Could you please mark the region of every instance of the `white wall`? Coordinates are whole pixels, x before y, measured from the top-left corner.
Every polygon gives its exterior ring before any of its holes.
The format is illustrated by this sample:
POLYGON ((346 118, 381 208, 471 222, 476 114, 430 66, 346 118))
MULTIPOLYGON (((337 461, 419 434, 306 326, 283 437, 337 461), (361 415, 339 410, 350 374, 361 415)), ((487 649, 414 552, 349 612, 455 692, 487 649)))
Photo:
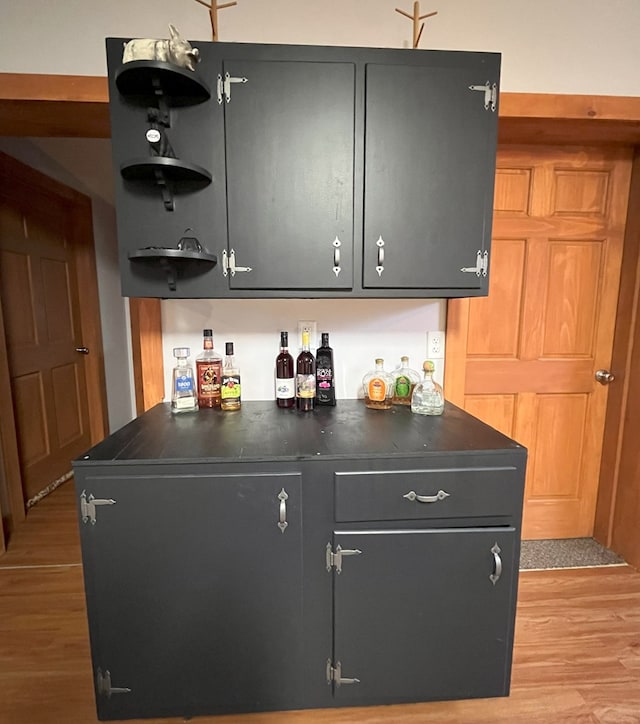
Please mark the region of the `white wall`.
MULTIPOLYGON (((499 51, 503 54, 502 91, 546 93, 640 95, 640 0, 509 0, 422 0, 421 12, 438 11, 438 15, 428 21, 421 48, 499 51)), ((306 300, 295 301, 236 301, 168 301, 163 303, 165 373, 169 380, 173 346, 188 345, 199 351, 202 327, 213 327, 217 349, 222 353, 224 341, 234 340, 243 370, 244 399, 269 399, 272 395, 272 369, 280 329, 289 329, 293 348, 297 319, 317 319, 319 329, 330 331, 338 362, 338 396, 355 397, 362 374, 371 366, 374 356, 383 355, 392 368, 401 354, 408 354, 417 368, 426 353, 425 331, 443 327, 446 307, 443 301, 371 300, 334 301, 306 300)), ((211 39, 208 11, 194 0, 30 0, 26 2, 2 1, 0 32, 0 72, 105 75, 104 37, 166 37, 166 23, 173 22, 187 38, 206 40, 211 39)), ((412 23, 394 11, 397 6, 412 11, 412 0, 238 0, 238 5, 220 12, 221 41, 397 47, 407 47, 412 23)))
MULTIPOLYGON (((517 92, 640 95, 639 0, 502 0, 421 0, 422 12, 437 10, 438 15, 428 20, 421 48, 499 51, 503 54, 502 90, 517 92)), ((0 72, 105 75, 104 38, 108 36, 166 37, 168 21, 174 23, 187 38, 211 40, 208 10, 193 0, 1 0, 0 25, 0 72)), ((403 47, 411 36, 411 22, 394 11, 397 6, 412 11, 412 0, 238 0, 237 6, 221 11, 221 41, 403 47)))
MULTIPOLYGON (((130 334, 125 306, 126 300, 121 297, 117 253, 117 241, 115 225, 115 213, 113 207, 97 195, 67 169, 55 161, 37 144, 30 140, 17 138, 0 138, 0 150, 43 173, 89 196, 92 203, 93 227, 98 279, 99 302, 101 315, 109 424, 110 431, 115 431, 135 416, 135 402, 130 377, 130 353, 127 352, 130 334)), ((104 141, 83 139, 79 147, 96 159, 101 153, 92 148, 97 144, 105 145, 104 141)))

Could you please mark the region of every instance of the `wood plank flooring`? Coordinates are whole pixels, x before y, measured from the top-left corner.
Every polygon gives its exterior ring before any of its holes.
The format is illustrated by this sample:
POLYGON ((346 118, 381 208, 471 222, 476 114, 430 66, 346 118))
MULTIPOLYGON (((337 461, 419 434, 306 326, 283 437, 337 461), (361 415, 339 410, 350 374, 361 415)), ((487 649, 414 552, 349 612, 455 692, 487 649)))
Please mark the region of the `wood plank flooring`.
MULTIPOLYGON (((323 710, 194 718, 196 724, 640 724, 640 573, 627 566, 590 569, 524 572, 521 576, 511 696, 507 698, 363 708, 323 710)), ((71 480, 33 508, 0 559, 0 723, 5 724, 94 724, 96 720, 73 485, 71 480)), ((132 724, 176 724, 185 718, 141 720, 132 724)))

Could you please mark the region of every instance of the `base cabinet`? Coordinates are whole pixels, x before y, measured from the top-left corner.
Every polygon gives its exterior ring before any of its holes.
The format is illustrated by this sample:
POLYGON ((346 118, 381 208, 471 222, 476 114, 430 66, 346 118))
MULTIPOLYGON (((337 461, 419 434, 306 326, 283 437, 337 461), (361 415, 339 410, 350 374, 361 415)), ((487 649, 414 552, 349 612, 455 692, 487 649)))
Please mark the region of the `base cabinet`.
POLYGON ((457 699, 498 696, 508 693, 510 663, 511 617, 516 540, 514 527, 493 528, 345 531, 334 535, 335 543, 347 551, 361 551, 344 562, 341 574, 334 573, 334 660, 341 662, 342 676, 357 678, 356 684, 334 682, 335 699, 342 705, 369 705, 378 701, 382 691, 388 703, 435 699, 457 699))
POLYGON ((201 417, 174 418, 166 405, 158 405, 74 462, 97 712, 101 720, 199 715, 379 704, 508 695, 510 680, 526 450, 450 404, 441 419, 426 419, 402 409, 393 414, 367 410, 360 401, 343 401, 339 406, 312 414, 282 411, 269 403, 248 403, 232 417, 219 410, 201 417))

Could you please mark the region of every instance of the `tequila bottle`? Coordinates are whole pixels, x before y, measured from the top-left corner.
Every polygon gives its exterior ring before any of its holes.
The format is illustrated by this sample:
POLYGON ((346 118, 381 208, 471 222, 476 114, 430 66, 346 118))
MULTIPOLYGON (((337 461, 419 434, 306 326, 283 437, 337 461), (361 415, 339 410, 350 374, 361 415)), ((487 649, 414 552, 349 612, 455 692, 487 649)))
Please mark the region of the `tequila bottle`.
POLYGON ((417 384, 414 389, 411 401, 411 411, 415 413, 426 415, 442 415, 444 408, 444 398, 442 386, 433 380, 433 374, 435 370, 435 365, 431 360, 427 360, 423 363, 424 377, 423 381, 417 384))
POLYGON ((173 348, 173 354, 176 359, 176 365, 173 370, 172 379, 172 387, 171 408, 172 412, 176 413, 194 411, 198 409, 198 404, 196 386, 193 369, 188 359, 191 350, 187 347, 173 348))

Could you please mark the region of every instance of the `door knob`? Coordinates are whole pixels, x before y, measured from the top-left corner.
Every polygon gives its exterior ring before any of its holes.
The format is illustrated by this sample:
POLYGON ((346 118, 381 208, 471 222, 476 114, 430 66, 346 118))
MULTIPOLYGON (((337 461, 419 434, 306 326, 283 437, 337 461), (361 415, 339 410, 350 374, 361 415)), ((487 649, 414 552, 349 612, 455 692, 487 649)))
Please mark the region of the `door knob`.
POLYGON ((615 377, 612 373, 607 370, 600 369, 596 371, 595 376, 595 380, 604 385, 609 384, 614 381, 615 377))
POLYGON ((89 355, 89 349, 86 347, 77 347, 79 348, 75 348, 75 351, 79 353, 87 355, 88 353, 89 355))

